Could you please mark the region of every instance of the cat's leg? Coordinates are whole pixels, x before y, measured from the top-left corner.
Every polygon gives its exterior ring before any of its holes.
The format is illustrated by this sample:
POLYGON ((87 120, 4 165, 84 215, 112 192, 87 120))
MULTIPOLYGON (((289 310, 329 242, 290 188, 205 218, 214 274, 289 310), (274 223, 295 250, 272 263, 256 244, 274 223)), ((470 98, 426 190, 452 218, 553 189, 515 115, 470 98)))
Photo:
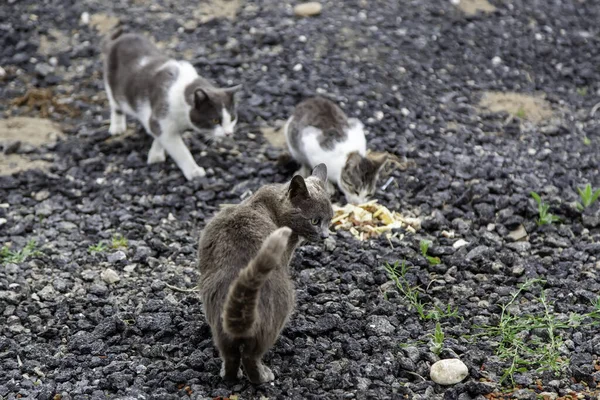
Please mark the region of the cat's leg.
POLYGON ((198 177, 204 177, 206 173, 203 167, 198 166, 178 131, 171 129, 168 125, 163 124, 160 135, 156 135, 156 138, 162 147, 176 163, 188 181, 198 177))
POLYGON ((266 351, 270 346, 270 344, 261 343, 258 339, 253 338, 245 340, 242 356, 242 363, 249 380, 253 383, 262 383, 269 382, 274 380, 274 375, 270 368, 269 368, 262 363, 262 357, 266 351))
POLYGON ((112 135, 118 135, 124 133, 126 130, 126 117, 118 103, 114 98, 109 84, 105 81, 106 91, 109 102, 111 115, 110 116, 110 122, 109 133, 112 135))
POLYGON ((213 336, 217 338, 217 347, 219 348, 219 352, 223 362, 220 373, 221 377, 226 380, 234 380, 242 378, 243 374, 241 368, 241 360, 240 343, 218 337, 213 335, 213 336))
POLYGON ((159 140, 155 138, 149 151, 148 156, 147 163, 149 164, 160 163, 165 161, 166 157, 165 149, 161 145, 159 140))

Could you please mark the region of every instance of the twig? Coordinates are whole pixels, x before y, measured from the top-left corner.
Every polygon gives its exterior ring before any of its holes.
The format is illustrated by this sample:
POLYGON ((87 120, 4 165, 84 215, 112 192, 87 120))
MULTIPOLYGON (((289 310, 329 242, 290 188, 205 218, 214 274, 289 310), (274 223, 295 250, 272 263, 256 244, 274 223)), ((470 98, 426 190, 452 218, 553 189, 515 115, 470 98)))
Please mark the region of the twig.
POLYGON ((600 107, 600 103, 596 103, 598 104, 595 104, 592 108, 590 112, 590 117, 594 117, 594 116, 596 112, 600 107))
POLYGON ((190 289, 182 288, 177 287, 169 284, 165 282, 166 287, 170 288, 172 290, 185 293, 193 292, 197 292, 200 290, 198 286, 196 286, 190 289))

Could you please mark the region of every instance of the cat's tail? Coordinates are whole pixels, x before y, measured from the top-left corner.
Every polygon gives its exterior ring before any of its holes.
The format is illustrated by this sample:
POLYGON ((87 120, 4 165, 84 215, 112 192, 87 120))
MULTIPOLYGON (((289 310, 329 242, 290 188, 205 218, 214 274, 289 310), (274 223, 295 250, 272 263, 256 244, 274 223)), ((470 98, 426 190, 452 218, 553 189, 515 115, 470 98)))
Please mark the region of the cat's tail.
POLYGON ((105 55, 108 51, 112 42, 119 38, 125 31, 123 27, 121 26, 118 27, 114 29, 105 36, 102 42, 102 51, 105 55))
POLYGON ((231 285, 223 308, 223 330, 232 337, 245 337, 251 335, 259 318, 258 309, 261 289, 271 272, 282 264, 283 256, 287 248, 289 238, 292 232, 289 227, 282 227, 271 233, 263 243, 258 253, 245 268, 241 270, 237 278, 231 285))

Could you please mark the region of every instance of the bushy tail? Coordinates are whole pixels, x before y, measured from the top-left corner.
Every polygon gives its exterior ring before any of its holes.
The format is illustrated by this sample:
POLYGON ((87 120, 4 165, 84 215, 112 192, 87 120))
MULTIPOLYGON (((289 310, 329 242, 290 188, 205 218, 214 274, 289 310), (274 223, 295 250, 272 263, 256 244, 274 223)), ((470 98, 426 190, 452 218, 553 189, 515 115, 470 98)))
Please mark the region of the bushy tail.
POLYGON ((291 231, 289 227, 282 227, 271 233, 263 243, 258 253, 246 267, 240 271, 239 275, 231 285, 225 303, 223 311, 223 330, 232 337, 245 337, 251 335, 254 328, 259 318, 258 311, 259 296, 262 286, 272 271, 281 265, 283 255, 286 250, 291 231))
POLYGON ((108 52, 109 48, 113 41, 119 38, 124 32, 124 28, 122 27, 117 27, 107 34, 104 38, 102 42, 102 51, 105 55, 108 52))

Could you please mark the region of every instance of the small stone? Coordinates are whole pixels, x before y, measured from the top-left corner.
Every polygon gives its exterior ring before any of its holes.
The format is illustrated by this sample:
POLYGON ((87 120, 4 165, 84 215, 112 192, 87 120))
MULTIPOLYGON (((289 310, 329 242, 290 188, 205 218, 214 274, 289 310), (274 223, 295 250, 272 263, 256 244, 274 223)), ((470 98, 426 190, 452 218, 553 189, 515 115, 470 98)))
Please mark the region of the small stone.
POLYGON ((299 4, 294 7, 294 12, 296 16, 301 17, 306 17, 315 16, 321 14, 322 10, 322 5, 318 2, 308 2, 299 4))
POLYGON ((494 57, 493 57, 491 61, 492 63, 492 65, 497 66, 501 64, 502 63, 502 59, 500 57, 496 56, 494 57))
POLYGON ((430 378, 435 382, 441 385, 452 385, 460 382, 468 376, 468 368, 460 359, 446 359, 445 360, 441 360, 433 364, 430 371, 430 378))
POLYGON ((191 32, 192 32, 197 29, 198 25, 197 21, 193 20, 192 20, 185 22, 183 26, 186 31, 191 32))
POLYGON ((51 285, 46 285, 44 288, 37 293, 42 300, 50 301, 54 300, 55 296, 55 291, 53 286, 51 285))
POLYGON ((87 12, 83 12, 81 15, 80 20, 82 24, 87 25, 89 24, 90 20, 90 14, 87 12))
POLYGON ((34 69, 37 74, 43 77, 45 77, 52 73, 55 69, 50 65, 46 63, 37 63, 34 69))
POLYGON ((518 277, 524 274, 525 270, 525 268, 521 265, 515 265, 512 270, 512 275, 518 277))
POLYGON ((511 231, 508 235, 508 237, 514 241, 518 241, 522 239, 527 237, 527 233, 524 226, 521 223, 515 230, 511 231))
POLYGON ((5 69, 0 66, 0 78, 2 78, 6 76, 6 72, 5 69))
POLYGON ((386 317, 380 316, 371 316, 368 321, 367 326, 369 331, 373 334, 377 335, 386 334, 390 334, 395 331, 395 327, 390 323, 386 317))
POLYGON ((297 72, 302 71, 303 67, 302 64, 296 64, 293 68, 293 70, 297 72))
POLYGON ((109 263, 116 263, 118 262, 126 259, 126 254, 122 251, 119 250, 109 255, 108 255, 107 259, 109 263))
POLYGON ((121 280, 119 276, 113 269, 109 268, 105 270, 100 275, 102 280, 109 284, 113 284, 121 280))
POLYGON ((384 116, 384 113, 381 111, 376 111, 374 114, 375 119, 379 121, 383 120, 384 116))
POLYGON ((407 108, 402 108, 401 110, 401 114, 406 117, 407 116, 411 113, 410 112, 407 108))
POLYGON ((325 249, 328 251, 332 251, 335 250, 336 246, 336 240, 332 237, 331 236, 324 240, 325 249))
POLYGON ((558 398, 558 394, 554 392, 542 392, 537 395, 538 398, 541 398, 545 400, 554 400, 558 398))
POLYGON ((469 244, 470 243, 463 239, 460 239, 456 241, 452 246, 454 249, 458 249, 465 246, 469 244))

